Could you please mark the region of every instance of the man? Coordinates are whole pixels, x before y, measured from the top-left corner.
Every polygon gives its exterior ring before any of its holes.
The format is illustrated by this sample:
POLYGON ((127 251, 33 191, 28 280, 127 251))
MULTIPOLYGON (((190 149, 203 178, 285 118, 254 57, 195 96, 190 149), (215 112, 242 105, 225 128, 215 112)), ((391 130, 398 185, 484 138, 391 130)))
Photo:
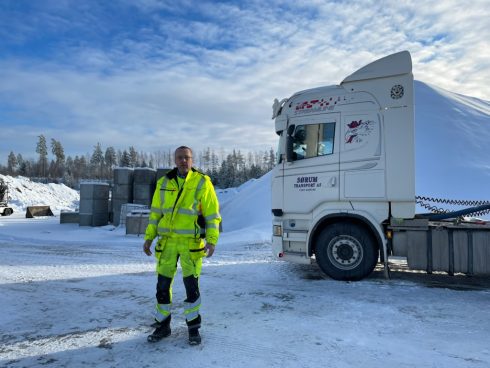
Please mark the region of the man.
POLYGON ((180 260, 187 297, 184 303, 184 312, 188 329, 190 345, 196 345, 202 343, 199 331, 201 324, 200 308, 201 302, 199 287, 198 283, 202 264, 202 256, 212 257, 219 235, 219 224, 221 220, 219 212, 219 205, 214 188, 209 177, 192 168, 192 151, 189 147, 181 146, 175 150, 175 163, 177 167, 158 180, 152 203, 148 226, 145 233, 144 252, 149 256, 153 254, 150 249, 153 240, 158 236, 158 240, 155 246, 155 256, 157 260, 156 269, 158 276, 156 297, 157 301, 155 313, 156 329, 148 338, 148 342, 156 342, 171 334, 170 323, 171 319, 172 285, 177 268, 177 261, 180 260))

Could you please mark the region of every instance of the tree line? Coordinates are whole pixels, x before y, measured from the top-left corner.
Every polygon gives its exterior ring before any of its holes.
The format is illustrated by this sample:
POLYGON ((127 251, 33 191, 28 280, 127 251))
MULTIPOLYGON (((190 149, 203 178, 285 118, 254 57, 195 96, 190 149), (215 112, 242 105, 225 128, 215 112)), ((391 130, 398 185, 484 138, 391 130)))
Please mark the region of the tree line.
MULTIPOLYGON (((20 175, 39 181, 63 183, 73 188, 77 187, 80 181, 85 179, 108 180, 113 179, 113 168, 118 167, 148 167, 152 168, 169 167, 174 167, 173 151, 138 152, 133 146, 123 150, 116 150, 112 145, 104 149, 99 142, 93 147, 93 151, 84 155, 66 156, 61 142, 51 137, 49 148, 45 135, 39 135, 36 147, 37 159, 26 159, 19 153, 10 152, 7 158, 7 166, 0 165, 0 173, 13 176, 20 175), (50 159, 48 153, 52 154, 50 159)), ((218 152, 209 147, 199 152, 194 152, 194 166, 211 177, 214 185, 219 188, 235 187, 253 178, 258 178, 271 170, 275 163, 276 156, 274 150, 243 153, 239 150, 234 150, 230 153, 226 153, 223 149, 218 152)))

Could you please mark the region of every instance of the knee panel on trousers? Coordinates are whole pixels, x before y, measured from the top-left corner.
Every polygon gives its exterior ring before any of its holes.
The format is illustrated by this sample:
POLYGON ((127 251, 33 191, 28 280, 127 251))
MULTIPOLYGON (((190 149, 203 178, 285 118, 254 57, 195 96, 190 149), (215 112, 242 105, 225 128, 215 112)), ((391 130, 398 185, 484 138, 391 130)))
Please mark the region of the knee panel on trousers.
POLYGON ((158 275, 158 280, 156 288, 156 298, 158 303, 161 304, 170 304, 171 302, 170 289, 172 283, 172 279, 161 275, 158 275))
POLYGON ((198 281, 199 279, 193 276, 190 276, 182 278, 186 289, 187 298, 184 302, 191 303, 195 302, 199 298, 200 294, 199 289, 199 285, 198 281))

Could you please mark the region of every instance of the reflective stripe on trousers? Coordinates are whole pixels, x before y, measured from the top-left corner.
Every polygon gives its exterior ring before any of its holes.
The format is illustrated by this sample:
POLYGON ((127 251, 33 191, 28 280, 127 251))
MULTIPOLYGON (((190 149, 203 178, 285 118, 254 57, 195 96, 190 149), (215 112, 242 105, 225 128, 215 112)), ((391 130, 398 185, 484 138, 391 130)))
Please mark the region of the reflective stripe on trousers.
POLYGON ((155 320, 159 322, 161 322, 168 318, 171 312, 171 304, 159 304, 157 303, 155 308, 154 315, 155 320))
POLYGON ((199 312, 201 305, 201 298, 199 297, 195 302, 191 303, 184 302, 184 312, 186 320, 187 321, 189 322, 195 319, 199 316, 199 312))

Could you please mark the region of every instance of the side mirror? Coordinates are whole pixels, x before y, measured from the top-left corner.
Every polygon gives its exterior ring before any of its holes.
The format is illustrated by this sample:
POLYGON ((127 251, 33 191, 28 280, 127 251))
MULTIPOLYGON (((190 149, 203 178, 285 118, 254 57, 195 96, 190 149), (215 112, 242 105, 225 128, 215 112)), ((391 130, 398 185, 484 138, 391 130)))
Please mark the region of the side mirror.
POLYGON ((295 125, 294 124, 289 126, 287 130, 286 143, 286 161, 289 162, 295 161, 294 160, 293 141, 294 141, 293 134, 295 129, 295 125))

